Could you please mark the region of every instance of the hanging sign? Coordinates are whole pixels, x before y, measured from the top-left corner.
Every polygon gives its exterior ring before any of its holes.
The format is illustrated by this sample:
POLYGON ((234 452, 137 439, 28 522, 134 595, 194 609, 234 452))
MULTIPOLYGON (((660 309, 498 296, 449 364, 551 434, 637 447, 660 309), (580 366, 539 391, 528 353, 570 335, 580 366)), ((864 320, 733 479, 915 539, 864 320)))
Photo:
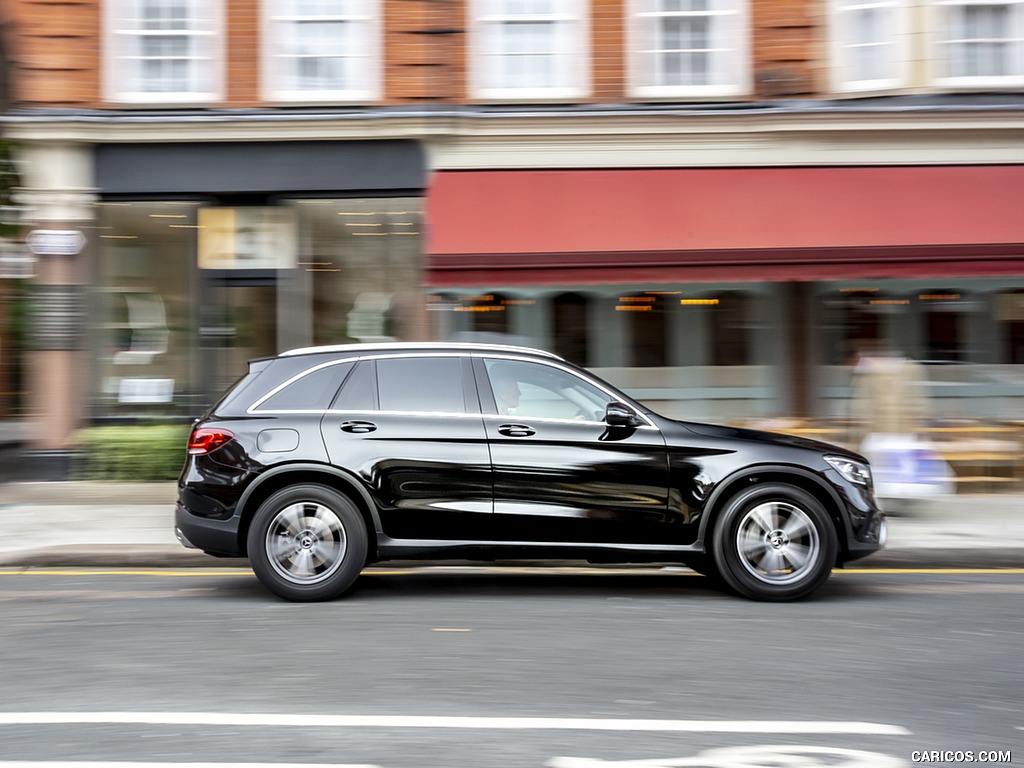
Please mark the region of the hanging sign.
POLYGON ((26 239, 33 254, 40 256, 73 256, 79 253, 85 245, 85 237, 79 230, 35 230, 30 232, 26 239))

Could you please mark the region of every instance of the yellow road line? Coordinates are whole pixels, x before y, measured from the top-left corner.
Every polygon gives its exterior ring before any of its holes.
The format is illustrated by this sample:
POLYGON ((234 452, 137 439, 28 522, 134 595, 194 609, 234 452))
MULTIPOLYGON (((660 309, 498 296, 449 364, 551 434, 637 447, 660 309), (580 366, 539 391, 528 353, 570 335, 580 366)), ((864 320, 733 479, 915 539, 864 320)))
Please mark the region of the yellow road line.
POLYGON ((1019 575, 1024 574, 1024 568, 965 568, 878 568, 834 569, 832 573, 869 574, 928 574, 949 575, 970 574, 993 575, 1005 574, 1010 575, 1019 575))

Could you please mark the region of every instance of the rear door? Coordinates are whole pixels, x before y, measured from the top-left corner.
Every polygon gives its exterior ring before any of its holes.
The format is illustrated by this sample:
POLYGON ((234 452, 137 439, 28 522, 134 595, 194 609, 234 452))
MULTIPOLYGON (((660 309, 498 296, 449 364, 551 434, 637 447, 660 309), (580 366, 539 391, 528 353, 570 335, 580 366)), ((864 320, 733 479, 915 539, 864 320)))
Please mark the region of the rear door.
POLYGON ((385 534, 393 538, 443 540, 478 540, 488 537, 492 506, 491 469, 486 437, 469 359, 455 354, 395 355, 360 360, 320 425, 331 463, 358 475, 376 500, 385 534))

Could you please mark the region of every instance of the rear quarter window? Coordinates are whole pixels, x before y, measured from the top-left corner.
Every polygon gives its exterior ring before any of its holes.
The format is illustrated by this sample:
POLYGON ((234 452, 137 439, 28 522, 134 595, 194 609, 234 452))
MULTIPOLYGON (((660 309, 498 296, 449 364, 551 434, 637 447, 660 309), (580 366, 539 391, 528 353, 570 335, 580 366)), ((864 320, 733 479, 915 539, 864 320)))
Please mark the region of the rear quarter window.
POLYGON ((335 364, 330 364, 305 373, 272 394, 256 407, 255 411, 326 411, 340 388, 354 366, 354 361, 335 364))

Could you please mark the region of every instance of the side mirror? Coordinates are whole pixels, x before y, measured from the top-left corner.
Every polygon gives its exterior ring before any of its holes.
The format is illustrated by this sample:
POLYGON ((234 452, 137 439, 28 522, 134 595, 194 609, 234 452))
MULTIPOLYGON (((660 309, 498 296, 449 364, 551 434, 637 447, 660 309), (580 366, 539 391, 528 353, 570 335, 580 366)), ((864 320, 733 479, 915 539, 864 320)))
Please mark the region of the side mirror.
POLYGON ((606 407, 604 422, 613 427, 635 427, 640 426, 643 422, 631 408, 623 403, 619 402, 611 402, 606 407))

